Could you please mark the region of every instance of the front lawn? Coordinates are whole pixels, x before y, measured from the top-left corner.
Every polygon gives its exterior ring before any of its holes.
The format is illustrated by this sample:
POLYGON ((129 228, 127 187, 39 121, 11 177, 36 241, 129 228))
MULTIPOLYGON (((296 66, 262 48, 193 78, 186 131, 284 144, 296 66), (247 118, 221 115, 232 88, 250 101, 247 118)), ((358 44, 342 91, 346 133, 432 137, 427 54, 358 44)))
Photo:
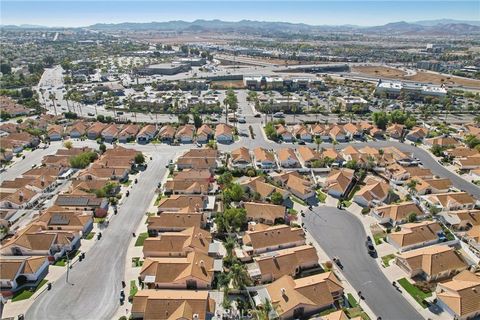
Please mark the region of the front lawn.
POLYGON ((384 267, 388 267, 390 265, 390 261, 395 258, 394 254, 391 254, 381 257, 382 261, 384 267))
MULTIPOLYGON (((67 262, 67 257, 65 256, 64 255, 61 259, 57 260, 54 264, 54 266, 66 266, 67 262)), ((80 253, 79 249, 74 251, 70 252, 68 256, 70 260, 74 258, 74 257, 80 253)))
POLYGON ((131 280, 130 283, 130 288, 129 299, 133 298, 136 294, 138 292, 138 288, 136 284, 136 281, 135 280, 131 280))
POLYGON ((28 289, 24 289, 14 294, 13 298, 12 296, 12 301, 14 302, 23 300, 28 299, 37 291, 44 285, 49 281, 45 279, 44 279, 34 288, 28 289))
POLYGON ((146 232, 139 234, 135 243, 135 246, 143 246, 143 244, 146 238, 148 238, 148 233, 146 232))
POLYGON ((125 180, 127 181, 123 181, 120 183, 124 186, 130 186, 132 182, 132 180, 125 180))
POLYGON ((318 190, 316 191, 317 195, 317 198, 319 202, 324 203, 326 202, 327 195, 320 190, 318 190))
POLYGON ((427 298, 432 296, 432 292, 426 293, 424 292, 418 288, 413 284, 409 282, 406 278, 403 278, 397 281, 423 308, 427 307, 424 300, 427 298))
POLYGON ((133 257, 132 260, 132 267, 140 267, 142 266, 144 261, 140 260, 140 258, 138 257, 133 257))
POLYGON ((386 234, 384 233, 378 233, 373 235, 375 244, 378 245, 382 243, 382 242, 386 240, 385 239, 386 234))
POLYGON ((87 234, 84 238, 87 240, 89 240, 93 239, 94 235, 95 237, 95 232, 91 232, 87 234))
POLYGON ((347 296, 348 301, 350 306, 352 307, 356 307, 358 305, 358 301, 354 298, 352 294, 348 293, 347 296))
POLYGON ((293 195, 290 196, 290 197, 292 201, 296 202, 301 205, 306 206, 307 206, 307 203, 299 198, 293 195))

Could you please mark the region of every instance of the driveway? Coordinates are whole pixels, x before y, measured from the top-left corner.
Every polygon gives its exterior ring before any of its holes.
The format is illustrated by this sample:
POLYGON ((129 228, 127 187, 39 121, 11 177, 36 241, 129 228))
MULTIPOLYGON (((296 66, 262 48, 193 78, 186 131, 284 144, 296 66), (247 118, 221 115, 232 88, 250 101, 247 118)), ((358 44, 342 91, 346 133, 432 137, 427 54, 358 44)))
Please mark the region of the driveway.
POLYGON ((130 192, 130 195, 121 206, 117 215, 112 218, 108 228, 103 231, 103 236, 87 254, 85 261, 76 263, 70 271, 69 280, 70 284, 66 283, 66 274, 53 284, 52 290, 41 295, 33 304, 26 314, 26 319, 112 319, 118 307, 122 280, 127 281, 131 279, 123 279, 127 247, 132 238, 132 234, 136 229, 153 198, 156 187, 166 171, 165 167, 175 152, 158 152, 153 155, 153 160, 149 162, 147 170, 139 175, 138 185, 134 185, 130 192))
POLYGON ((377 317, 390 320, 408 320, 422 319, 422 317, 395 289, 379 268, 375 260, 368 255, 365 246, 366 235, 360 220, 346 211, 331 207, 322 206, 314 209, 314 213, 308 213, 303 220, 308 231, 330 257, 338 256, 344 266, 343 274, 352 286, 357 290, 361 291, 367 304, 377 317))

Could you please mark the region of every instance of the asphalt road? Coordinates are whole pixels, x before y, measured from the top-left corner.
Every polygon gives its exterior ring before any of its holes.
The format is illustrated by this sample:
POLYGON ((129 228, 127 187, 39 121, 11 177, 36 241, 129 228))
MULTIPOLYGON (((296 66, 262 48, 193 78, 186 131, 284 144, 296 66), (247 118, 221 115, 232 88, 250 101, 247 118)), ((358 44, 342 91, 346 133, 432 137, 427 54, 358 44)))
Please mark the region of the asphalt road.
POLYGON ((133 186, 127 199, 120 207, 118 215, 112 218, 108 228, 104 230, 102 239, 98 241, 86 255, 86 260, 76 263, 70 271, 69 280, 70 284, 66 283, 66 274, 53 284, 52 290, 41 295, 34 303, 26 314, 26 319, 38 320, 43 319, 73 320, 78 319, 112 319, 118 307, 122 280, 130 280, 123 279, 127 249, 132 238, 132 234, 136 229, 154 196, 154 192, 158 183, 166 172, 166 166, 173 153, 171 152, 153 153, 153 160, 148 163, 148 169, 138 177, 139 184, 133 186))
POLYGON ((387 320, 409 320, 422 319, 422 317, 396 290, 382 272, 374 259, 368 255, 365 247, 366 235, 361 222, 354 216, 346 211, 331 207, 319 207, 314 209, 314 213, 308 213, 303 220, 308 231, 330 257, 337 256, 344 266, 343 273, 351 285, 365 297, 365 301, 377 317, 387 320))

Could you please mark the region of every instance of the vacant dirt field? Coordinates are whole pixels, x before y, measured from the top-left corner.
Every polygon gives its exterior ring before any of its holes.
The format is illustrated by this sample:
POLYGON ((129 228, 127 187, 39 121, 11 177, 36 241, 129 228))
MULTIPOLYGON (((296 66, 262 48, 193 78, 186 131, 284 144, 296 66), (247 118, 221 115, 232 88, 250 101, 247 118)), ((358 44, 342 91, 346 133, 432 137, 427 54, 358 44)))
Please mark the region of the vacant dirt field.
POLYGON ((404 71, 393 68, 381 66, 358 66, 352 67, 352 71, 358 73, 376 77, 390 79, 407 80, 419 82, 432 83, 438 85, 445 84, 451 86, 461 86, 472 87, 480 89, 480 80, 470 79, 452 76, 443 75, 435 73, 420 71, 413 75, 409 75, 404 71))
POLYGON ((244 85, 242 80, 233 80, 231 81, 212 81, 211 83, 211 87, 214 89, 240 89, 244 88, 244 85))

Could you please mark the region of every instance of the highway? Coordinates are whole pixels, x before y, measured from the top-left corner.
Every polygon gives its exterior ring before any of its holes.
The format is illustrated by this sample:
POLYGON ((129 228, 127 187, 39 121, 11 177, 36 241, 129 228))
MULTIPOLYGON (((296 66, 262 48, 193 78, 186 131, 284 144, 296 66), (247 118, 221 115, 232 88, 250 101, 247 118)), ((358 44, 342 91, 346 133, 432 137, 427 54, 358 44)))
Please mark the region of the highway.
POLYGON ((411 320, 422 319, 422 317, 396 290, 382 272, 374 259, 368 255, 365 245, 366 235, 361 222, 349 212, 332 207, 316 207, 313 212, 308 212, 303 220, 307 230, 330 257, 338 256, 344 267, 343 273, 351 285, 365 297, 365 301, 377 317, 390 320, 411 320))

